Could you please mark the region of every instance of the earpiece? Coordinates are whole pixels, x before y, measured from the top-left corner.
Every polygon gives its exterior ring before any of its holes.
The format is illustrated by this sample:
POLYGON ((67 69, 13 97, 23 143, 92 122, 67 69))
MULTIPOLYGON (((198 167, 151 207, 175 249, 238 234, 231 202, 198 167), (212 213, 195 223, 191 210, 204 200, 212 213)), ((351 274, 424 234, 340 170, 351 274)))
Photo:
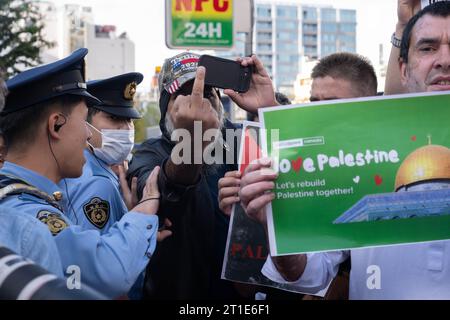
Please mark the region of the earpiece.
POLYGON ((63 125, 64 124, 56 124, 54 125, 54 129, 57 133, 59 130, 63 125))
POLYGON ((64 122, 60 123, 55 123, 54 128, 54 129, 57 133, 64 124, 65 126, 66 121, 66 117, 65 116, 61 114, 61 115, 64 119, 64 122))

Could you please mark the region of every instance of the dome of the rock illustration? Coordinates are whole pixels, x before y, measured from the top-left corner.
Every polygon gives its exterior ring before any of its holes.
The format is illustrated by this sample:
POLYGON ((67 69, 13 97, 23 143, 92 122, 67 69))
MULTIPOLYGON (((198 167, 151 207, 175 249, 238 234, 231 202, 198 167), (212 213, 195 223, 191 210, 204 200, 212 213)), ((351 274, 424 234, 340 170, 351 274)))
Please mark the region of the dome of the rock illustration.
POLYGON ((399 190, 400 188, 407 187, 413 184, 425 182, 444 180, 450 180, 450 149, 444 146, 430 144, 417 149, 407 156, 398 170, 395 181, 395 191, 399 190))

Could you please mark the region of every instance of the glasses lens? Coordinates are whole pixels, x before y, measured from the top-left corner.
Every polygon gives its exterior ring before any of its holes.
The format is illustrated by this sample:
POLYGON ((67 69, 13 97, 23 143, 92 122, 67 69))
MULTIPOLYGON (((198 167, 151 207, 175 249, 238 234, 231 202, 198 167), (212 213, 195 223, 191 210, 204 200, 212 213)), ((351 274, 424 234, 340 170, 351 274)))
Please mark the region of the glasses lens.
MULTIPOLYGON (((192 88, 193 88, 192 84, 188 84, 179 89, 179 91, 175 94, 184 96, 191 95, 192 93, 192 88)), ((204 98, 208 99, 214 96, 214 88, 210 86, 206 86, 205 85, 203 94, 204 98)))

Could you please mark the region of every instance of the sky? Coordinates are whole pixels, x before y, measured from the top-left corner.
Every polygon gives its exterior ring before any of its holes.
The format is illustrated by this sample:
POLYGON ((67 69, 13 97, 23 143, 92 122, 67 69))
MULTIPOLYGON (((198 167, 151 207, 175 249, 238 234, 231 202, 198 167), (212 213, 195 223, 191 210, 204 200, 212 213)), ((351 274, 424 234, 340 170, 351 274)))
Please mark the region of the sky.
MULTIPOLYGON (((161 65, 165 58, 174 55, 177 51, 166 48, 165 41, 165 0, 49 0, 58 5, 69 3, 79 4, 92 7, 96 24, 111 24, 116 25, 118 35, 126 31, 130 39, 135 43, 136 63, 136 71, 143 73, 145 77, 143 85, 148 88, 150 79, 153 74, 155 66, 161 65)), ((384 57, 387 62, 390 46, 390 38, 395 28, 397 0, 280 0, 276 2, 322 5, 330 5, 337 8, 357 9, 357 52, 369 58, 375 65, 379 62, 379 43, 384 44, 384 57)))

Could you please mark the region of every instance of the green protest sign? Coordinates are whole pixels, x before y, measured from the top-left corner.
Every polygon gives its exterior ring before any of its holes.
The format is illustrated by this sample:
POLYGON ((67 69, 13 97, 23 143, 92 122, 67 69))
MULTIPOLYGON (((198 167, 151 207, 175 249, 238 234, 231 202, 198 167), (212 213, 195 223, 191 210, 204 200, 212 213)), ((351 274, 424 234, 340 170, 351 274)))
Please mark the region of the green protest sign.
POLYGON ((263 128, 262 143, 265 154, 274 158, 275 168, 279 173, 274 192, 277 196, 268 208, 268 224, 271 255, 278 255, 397 244, 450 239, 450 94, 437 93, 422 95, 408 95, 347 100, 260 109, 259 113, 263 128))

